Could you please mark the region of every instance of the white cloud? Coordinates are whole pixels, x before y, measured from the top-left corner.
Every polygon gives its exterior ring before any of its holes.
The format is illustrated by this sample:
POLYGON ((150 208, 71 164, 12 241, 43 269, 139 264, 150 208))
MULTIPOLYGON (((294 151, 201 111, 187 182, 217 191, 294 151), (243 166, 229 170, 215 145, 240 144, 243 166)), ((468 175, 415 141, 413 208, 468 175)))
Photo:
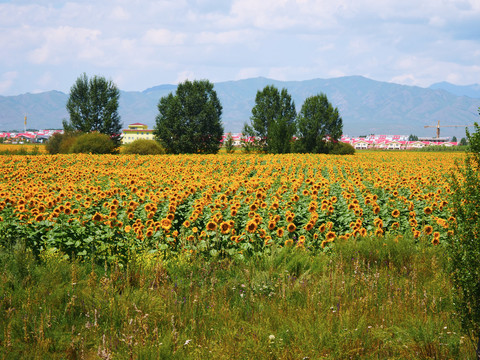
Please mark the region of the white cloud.
POLYGON ((195 36, 195 43, 202 44, 229 44, 229 45, 241 43, 247 43, 250 41, 254 41, 254 32, 250 30, 233 30, 235 31, 217 32, 212 31, 206 32, 202 32, 195 36))
POLYGON ((0 79, 0 93, 7 93, 15 80, 19 74, 15 71, 11 71, 3 73, 0 79))
POLYGON ((476 0, 264 0, 89 0, 79 1, 23 0, 19 2, 0 3, 0 27, 1 69, 10 69, 18 74, 14 82, 0 76, 0 92, 27 92, 33 84, 40 87, 56 84, 63 90, 70 88, 69 81, 83 71, 121 79, 121 85, 131 89, 140 89, 162 83, 182 81, 195 75, 219 81, 256 76, 267 76, 288 80, 347 75, 367 75, 378 80, 389 80, 426 85, 430 82, 454 79, 460 83, 471 83, 479 78, 477 65, 480 61, 480 29, 477 25, 480 18, 480 1, 476 0), (48 83, 44 75, 49 72, 53 75, 48 83))
POLYGON ((175 81, 176 84, 179 83, 189 80, 191 81, 196 80, 195 74, 193 71, 185 70, 186 71, 181 71, 181 72, 177 74, 177 77, 175 81))
POLYGON ((40 46, 30 51, 29 56, 30 61, 35 64, 61 64, 74 59, 80 59, 89 60, 101 57, 103 53, 98 41, 101 34, 99 30, 92 29, 78 28, 67 26, 62 26, 57 28, 47 28, 38 32, 37 38, 40 46))
POLYGON ((130 19, 131 17, 130 13, 120 6, 116 6, 112 11, 110 17, 112 18, 111 19, 119 21, 125 21, 130 19))
POLYGON ((173 32, 167 29, 150 29, 146 31, 143 37, 143 41, 147 44, 152 45, 167 46, 176 45, 180 45, 184 44, 187 37, 186 34, 173 32))

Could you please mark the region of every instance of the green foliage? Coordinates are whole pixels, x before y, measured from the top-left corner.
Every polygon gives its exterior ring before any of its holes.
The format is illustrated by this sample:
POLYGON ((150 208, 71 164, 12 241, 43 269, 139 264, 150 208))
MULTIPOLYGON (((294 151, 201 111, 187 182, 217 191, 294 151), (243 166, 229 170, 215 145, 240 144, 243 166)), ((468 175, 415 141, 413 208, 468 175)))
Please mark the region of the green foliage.
POLYGON ((291 152, 291 144, 295 129, 296 114, 295 105, 290 95, 284 87, 280 93, 275 86, 271 85, 266 87, 261 91, 257 91, 255 101, 255 105, 252 109, 251 124, 244 124, 243 134, 248 137, 254 138, 253 146, 258 150, 270 153, 287 153, 291 152))
POLYGON ((126 154, 152 155, 165 154, 165 150, 160 143, 154 140, 138 139, 127 145, 126 144, 122 152, 126 154))
POLYGON ((351 144, 345 143, 339 141, 339 142, 332 144, 332 149, 328 152, 333 155, 354 155, 355 153, 355 149, 351 144))
POLYGON ((83 134, 77 137, 70 149, 71 152, 76 153, 108 154, 111 154, 116 152, 115 144, 112 140, 108 135, 94 132, 86 134, 83 134))
POLYGON ((462 137, 460 141, 460 145, 462 146, 466 146, 467 145, 467 141, 465 137, 462 137))
POLYGON ((332 142, 337 142, 342 135, 343 127, 343 122, 336 107, 334 108, 325 94, 321 94, 307 98, 304 103, 298 117, 297 122, 298 150, 303 153, 330 153, 333 149, 332 142))
POLYGON ((46 149, 49 154, 64 154, 71 153, 71 149, 76 140, 77 137, 81 135, 81 132, 66 132, 64 133, 56 133, 52 135, 45 145, 46 149))
POLYGON ((221 121, 222 107, 212 83, 207 80, 189 82, 188 80, 178 85, 175 95, 171 93, 167 96, 161 98, 158 104, 159 113, 156 118, 156 126, 154 132, 156 138, 164 146, 168 153, 178 154, 183 153, 217 153, 220 148, 224 129, 221 121))
POLYGON ((408 141, 418 141, 418 136, 416 135, 411 134, 410 136, 409 134, 408 141))
POLYGON ((231 133, 230 131, 227 135, 226 139, 224 144, 226 152, 228 153, 232 153, 236 150, 235 149, 233 142, 233 138, 231 133))
POLYGON ((453 136, 451 141, 453 142, 457 142, 457 137, 455 136, 453 136))
POLYGON ((461 145, 455 146, 435 145, 430 145, 432 146, 426 146, 422 148, 411 149, 407 151, 424 152, 462 152, 466 151, 467 147, 466 145, 464 146, 461 145))
POLYGON ((79 77, 71 88, 69 98, 67 102, 66 107, 70 117, 70 121, 63 121, 64 131, 79 131, 85 133, 97 131, 97 132, 109 135, 116 146, 120 145, 121 128, 120 117, 118 113, 120 91, 112 81, 108 81, 103 77, 95 76, 89 80, 85 73, 79 77))
POLYGON ((471 134, 467 131, 467 136, 470 143, 464 164, 457 164, 457 174, 452 173, 451 180, 453 213, 456 219, 455 236, 449 241, 448 252, 450 259, 450 268, 454 284, 458 291, 456 301, 457 310, 461 318, 464 328, 470 331, 473 336, 479 338, 479 345, 477 349, 477 356, 480 356, 480 126, 475 122, 475 132, 471 134))

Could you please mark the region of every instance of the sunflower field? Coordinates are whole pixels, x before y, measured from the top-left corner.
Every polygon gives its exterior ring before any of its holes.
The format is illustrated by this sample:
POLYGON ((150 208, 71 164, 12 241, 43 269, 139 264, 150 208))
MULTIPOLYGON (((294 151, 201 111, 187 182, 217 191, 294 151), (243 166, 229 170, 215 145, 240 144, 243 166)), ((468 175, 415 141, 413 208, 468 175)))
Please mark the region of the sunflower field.
POLYGON ((37 254, 46 248, 58 249, 70 256, 81 257, 100 256, 115 260, 125 259, 131 251, 199 253, 208 256, 241 256, 268 252, 271 246, 301 247, 313 251, 328 251, 332 243, 370 236, 381 238, 388 235, 409 236, 436 246, 453 234, 454 221, 449 206, 450 189, 447 180, 456 160, 465 155, 456 153, 370 152, 347 156, 317 155, 269 155, 249 154, 136 156, 132 155, 115 155, 99 156, 82 154, 62 155, 14 156, 0 155, 0 245, 8 246, 21 239, 37 254))

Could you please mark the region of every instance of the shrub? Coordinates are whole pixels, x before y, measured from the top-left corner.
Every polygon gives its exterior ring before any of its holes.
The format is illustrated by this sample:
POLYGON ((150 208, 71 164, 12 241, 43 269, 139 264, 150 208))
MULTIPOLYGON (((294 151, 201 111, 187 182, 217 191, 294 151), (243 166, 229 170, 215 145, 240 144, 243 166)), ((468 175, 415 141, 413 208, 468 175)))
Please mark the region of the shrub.
POLYGON ((76 153, 81 153, 104 154, 110 154, 115 152, 115 144, 108 135, 95 132, 84 134, 79 136, 74 143, 71 148, 71 152, 76 153))
POLYGON ((125 146, 122 152, 126 154, 152 155, 165 154, 165 150, 162 145, 158 142, 154 140, 138 139, 125 146))
POLYGON ((351 144, 340 142, 338 142, 334 144, 333 145, 330 152, 328 153, 335 155, 351 155, 355 154, 355 149, 351 144))
POLYGON ((457 164, 457 173, 452 173, 450 184, 453 191, 451 199, 456 224, 455 233, 448 242, 447 251, 449 258, 450 273, 457 292, 455 304, 465 330, 469 331, 471 335, 479 340, 477 348, 477 358, 480 358, 480 130, 479 125, 475 123, 475 133, 471 134, 467 131, 467 135, 470 144, 463 164, 457 164))
POLYGON ((51 154, 65 154, 71 152, 71 148, 75 142, 77 137, 82 134, 79 132, 67 132, 65 133, 56 133, 50 137, 45 146, 48 153, 51 154))

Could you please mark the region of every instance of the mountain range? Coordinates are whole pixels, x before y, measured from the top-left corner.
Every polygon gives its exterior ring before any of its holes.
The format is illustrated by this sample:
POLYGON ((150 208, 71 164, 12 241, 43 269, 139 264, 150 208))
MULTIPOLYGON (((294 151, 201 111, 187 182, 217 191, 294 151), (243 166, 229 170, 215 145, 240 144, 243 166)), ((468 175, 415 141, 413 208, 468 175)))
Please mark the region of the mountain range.
MULTIPOLYGON (((375 134, 415 134, 419 136, 436 136, 436 129, 423 126, 436 126, 439 120, 441 125, 456 125, 460 127, 446 127, 441 129, 441 136, 465 136, 464 127, 479 121, 480 85, 459 86, 444 82, 434 84, 428 88, 377 81, 360 76, 349 76, 337 78, 296 81, 279 81, 261 77, 235 81, 220 82, 213 84, 223 107, 222 118, 226 132, 240 132, 245 122, 249 122, 257 91, 268 85, 273 85, 280 89, 285 87, 292 96, 298 113, 306 98, 324 92, 332 104, 338 108, 344 124, 344 134, 352 136, 375 134)), ((69 118, 65 106, 69 95, 57 90, 34 94, 29 93, 15 96, 0 96, 0 132, 15 129, 22 130, 24 123, 24 116, 28 115, 27 128, 48 129, 62 127, 62 119, 69 118)), ((176 85, 165 84, 140 91, 120 91, 119 113, 125 128, 129 123, 140 122, 153 128, 158 111, 157 106, 159 99, 175 91, 176 85)))

